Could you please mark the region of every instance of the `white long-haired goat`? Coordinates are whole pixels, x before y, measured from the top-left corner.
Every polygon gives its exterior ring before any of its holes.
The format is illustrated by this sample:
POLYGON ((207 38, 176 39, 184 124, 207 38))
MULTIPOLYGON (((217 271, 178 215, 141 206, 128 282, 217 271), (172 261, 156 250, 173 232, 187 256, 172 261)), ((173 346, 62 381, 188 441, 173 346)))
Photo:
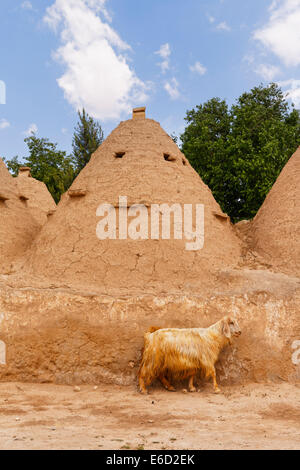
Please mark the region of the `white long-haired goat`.
POLYGON ((142 393, 147 393, 146 387, 150 385, 157 377, 168 390, 174 390, 168 379, 170 376, 176 380, 181 380, 189 377, 189 390, 192 392, 196 390, 193 383, 194 378, 197 372, 201 370, 204 374, 206 378, 212 377, 215 392, 220 393, 217 383, 216 378, 215 364, 222 349, 227 345, 232 343, 232 338, 240 335, 241 331, 236 320, 229 316, 227 316, 208 328, 189 328, 185 329, 169 328, 158 329, 158 327, 153 327, 145 334, 144 338, 145 342, 142 354, 142 359, 138 375, 139 381, 139 388, 142 393))

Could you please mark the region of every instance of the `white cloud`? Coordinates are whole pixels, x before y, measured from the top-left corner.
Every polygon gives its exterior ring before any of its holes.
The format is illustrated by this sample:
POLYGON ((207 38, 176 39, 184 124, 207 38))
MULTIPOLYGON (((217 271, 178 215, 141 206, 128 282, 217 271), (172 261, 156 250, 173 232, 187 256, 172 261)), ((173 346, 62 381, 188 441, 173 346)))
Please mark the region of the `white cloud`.
POLYGON ((5 119, 1 119, 0 122, 0 130, 5 129, 9 127, 10 127, 10 123, 5 119))
POLYGON ((268 64, 260 64, 255 70, 255 71, 258 75, 262 76, 264 80, 268 81, 272 81, 274 78, 280 74, 280 68, 276 66, 268 64))
POLYGON ((36 134, 38 132, 38 128, 36 124, 32 123, 28 128, 28 129, 23 132, 24 135, 28 137, 32 135, 32 134, 36 134))
POLYGON ((32 4, 29 0, 25 0, 21 5, 21 8, 27 10, 33 10, 33 8, 32 4))
POLYGON ((231 27, 224 21, 224 22, 219 23, 216 27, 217 30, 222 31, 227 31, 227 32, 231 31, 231 27))
POLYGON ((166 82, 164 87, 167 92, 171 98, 172 99, 174 100, 179 98, 180 94, 179 89, 178 91, 179 84, 175 77, 170 80, 171 81, 166 82))
POLYGON ((249 65, 253 64, 255 62, 255 58, 253 54, 247 54, 242 58, 243 62, 245 62, 249 65))
POLYGON ((155 53, 159 55, 165 59, 169 57, 171 53, 171 51, 169 43, 168 43, 161 45, 160 49, 155 53))
POLYGON ((57 0, 47 9, 44 21, 60 35, 61 45, 54 55, 55 59, 63 64, 66 69, 63 75, 57 80, 64 93, 65 98, 77 109, 85 108, 89 114, 95 118, 103 120, 119 118, 122 113, 128 113, 134 105, 139 104, 147 99, 146 92, 147 86, 136 75, 134 71, 127 63, 126 52, 132 48, 124 42, 108 22, 110 18, 105 6, 106 0, 57 0))
POLYGON ((296 108, 300 109, 300 80, 298 79, 289 79, 291 80, 286 80, 278 83, 279 86, 282 87, 287 94, 287 98, 291 100, 294 104, 296 108))
POLYGON ((212 16, 208 14, 207 16, 209 21, 211 24, 215 22, 215 17, 212 16))
POLYGON ((272 2, 270 9, 270 17, 268 23, 261 28, 254 31, 254 38, 259 41, 268 49, 278 56, 283 63, 287 66, 295 66, 300 65, 300 0, 276 0, 272 2))
POLYGON ((190 70, 193 72, 200 74, 198 75, 203 75, 207 72, 207 68, 204 66, 198 61, 192 66, 190 66, 190 70))
POLYGON ((158 64, 161 68, 162 72, 164 73, 169 69, 170 65, 170 61, 171 49, 169 43, 168 43, 161 45, 161 46, 159 50, 154 53, 158 55, 164 60, 158 64))

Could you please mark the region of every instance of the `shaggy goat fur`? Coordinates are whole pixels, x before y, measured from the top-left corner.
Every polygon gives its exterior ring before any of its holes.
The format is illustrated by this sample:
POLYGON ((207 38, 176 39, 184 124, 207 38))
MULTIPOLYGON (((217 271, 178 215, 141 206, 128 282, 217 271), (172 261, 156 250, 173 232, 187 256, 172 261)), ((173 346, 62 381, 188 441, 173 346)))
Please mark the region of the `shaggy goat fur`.
POLYGON ((236 320, 227 316, 208 328, 192 328, 184 329, 170 328, 158 329, 153 332, 147 332, 144 337, 145 341, 139 373, 139 385, 141 393, 147 393, 146 386, 150 385, 154 379, 159 378, 165 387, 169 390, 175 390, 166 378, 169 374, 176 380, 181 380, 189 377, 189 387, 190 391, 195 391, 193 380, 197 372, 201 370, 204 374, 206 378, 212 377, 215 391, 219 393, 219 389, 216 380, 215 364, 221 351, 226 345, 231 344, 232 336, 239 336, 241 332, 236 320))

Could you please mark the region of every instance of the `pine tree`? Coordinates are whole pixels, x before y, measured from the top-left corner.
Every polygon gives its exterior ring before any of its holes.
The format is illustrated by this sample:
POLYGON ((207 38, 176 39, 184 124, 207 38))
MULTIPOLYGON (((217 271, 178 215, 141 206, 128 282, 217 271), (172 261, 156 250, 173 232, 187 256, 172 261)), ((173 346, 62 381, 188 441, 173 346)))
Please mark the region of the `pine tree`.
POLYGON ((86 113, 85 109, 83 109, 82 112, 78 111, 79 120, 75 128, 72 145, 73 149, 74 162, 76 167, 76 174, 78 174, 86 165, 89 161, 91 157, 92 153, 96 151, 103 141, 104 137, 101 125, 86 113))

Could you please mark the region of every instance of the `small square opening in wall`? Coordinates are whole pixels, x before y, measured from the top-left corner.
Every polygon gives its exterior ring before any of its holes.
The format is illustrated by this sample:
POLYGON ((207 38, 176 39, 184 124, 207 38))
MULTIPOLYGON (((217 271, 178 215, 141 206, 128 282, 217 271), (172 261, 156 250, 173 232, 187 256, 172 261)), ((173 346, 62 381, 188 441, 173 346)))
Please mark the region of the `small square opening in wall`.
POLYGON ((2 206, 6 207, 6 202, 9 198, 4 195, 0 193, 0 206, 2 206))
POLYGON ((124 157, 126 152, 120 151, 122 152, 115 152, 115 158, 120 159, 124 157))
POLYGON ((165 153, 164 153, 164 159, 169 162, 177 161, 175 160, 177 159, 169 154, 165 153))
POLYGON ((4 202, 8 200, 8 197, 7 197, 1 193, 0 194, 0 201, 4 202))

